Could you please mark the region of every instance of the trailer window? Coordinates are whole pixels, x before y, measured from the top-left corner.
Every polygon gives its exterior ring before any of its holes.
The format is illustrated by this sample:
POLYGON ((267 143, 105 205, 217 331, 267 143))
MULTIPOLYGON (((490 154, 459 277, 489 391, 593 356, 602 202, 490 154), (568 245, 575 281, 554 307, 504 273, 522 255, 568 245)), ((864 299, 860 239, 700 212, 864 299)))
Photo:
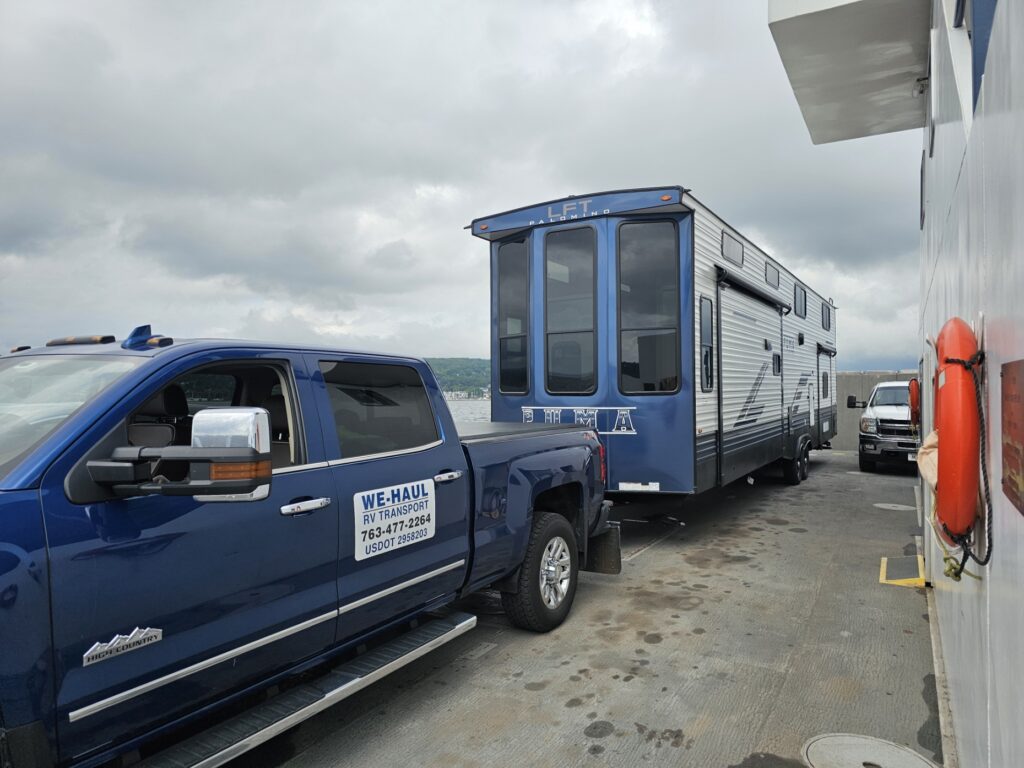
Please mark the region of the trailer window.
POLYGON ((713 390, 714 384, 714 359, 713 336, 713 302, 709 298, 701 297, 700 302, 700 337, 701 359, 701 388, 703 392, 709 392, 713 390))
POLYGON ((825 330, 831 330, 831 308, 829 304, 822 302, 822 328, 825 330))
POLYGON ((797 316, 802 318, 806 316, 806 289, 797 283, 794 287, 794 311, 797 316))
POLYGON ((678 242, 675 223, 670 221, 622 224, 618 231, 619 303, 619 391, 628 394, 677 391, 679 386, 679 340, 678 242))
POLYGON ((744 248, 742 242, 723 230, 722 237, 722 254, 725 259, 739 266, 743 266, 744 260, 744 248))
POLYGON ((528 252, 526 240, 502 243, 498 248, 497 259, 498 293, 498 350, 499 390, 504 393, 526 394, 529 390, 527 343, 528 303, 528 252))
POLYGON ((769 262, 766 262, 765 267, 765 277, 766 283, 773 287, 778 288, 780 283, 779 278, 779 271, 777 267, 769 262))
POLYGON ((545 238, 545 265, 547 390, 552 393, 581 394, 591 393, 596 390, 595 277, 596 243, 594 230, 589 227, 550 232, 545 238))

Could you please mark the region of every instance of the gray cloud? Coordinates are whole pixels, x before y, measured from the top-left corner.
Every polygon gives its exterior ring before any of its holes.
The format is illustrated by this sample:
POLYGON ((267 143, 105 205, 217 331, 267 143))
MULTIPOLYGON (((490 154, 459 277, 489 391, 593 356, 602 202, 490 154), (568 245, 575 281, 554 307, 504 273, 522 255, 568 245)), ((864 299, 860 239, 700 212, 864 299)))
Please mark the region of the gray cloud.
POLYGON ((901 332, 881 332, 871 345, 861 341, 885 323, 916 317, 917 133, 812 147, 767 28, 765 1, 675 3, 611 0, 564 4, 451 2, 430 4, 230 2, 181 7, 152 2, 6 6, 0 40, 0 342, 7 345, 78 332, 123 332, 139 322, 152 322, 167 334, 309 338, 331 343, 443 355, 488 355, 487 248, 461 229, 476 216, 565 194, 679 182, 842 306, 838 320, 843 366, 860 367, 868 359, 913 359, 914 340, 901 332))

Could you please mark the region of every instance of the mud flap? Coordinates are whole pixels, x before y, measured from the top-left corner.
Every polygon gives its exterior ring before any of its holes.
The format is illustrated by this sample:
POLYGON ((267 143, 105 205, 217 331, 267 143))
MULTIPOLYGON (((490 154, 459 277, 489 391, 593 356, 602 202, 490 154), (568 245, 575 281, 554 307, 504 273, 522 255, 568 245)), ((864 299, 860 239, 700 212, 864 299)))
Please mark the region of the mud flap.
POLYGON ((609 521, 607 530, 600 534, 589 539, 585 564, 581 570, 607 574, 621 574, 622 563, 621 554, 621 534, 619 522, 609 521))

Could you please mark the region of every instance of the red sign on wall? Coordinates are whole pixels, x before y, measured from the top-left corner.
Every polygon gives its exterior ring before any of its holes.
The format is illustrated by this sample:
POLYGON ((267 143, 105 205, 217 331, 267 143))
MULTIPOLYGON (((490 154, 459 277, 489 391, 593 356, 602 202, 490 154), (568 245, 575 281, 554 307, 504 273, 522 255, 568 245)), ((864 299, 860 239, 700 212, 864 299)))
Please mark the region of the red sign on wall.
POLYGON ((1024 515, 1024 359, 1002 365, 1001 387, 1002 419, 1002 465, 1003 469, 1002 486, 1005 494, 1019 511, 1024 515))

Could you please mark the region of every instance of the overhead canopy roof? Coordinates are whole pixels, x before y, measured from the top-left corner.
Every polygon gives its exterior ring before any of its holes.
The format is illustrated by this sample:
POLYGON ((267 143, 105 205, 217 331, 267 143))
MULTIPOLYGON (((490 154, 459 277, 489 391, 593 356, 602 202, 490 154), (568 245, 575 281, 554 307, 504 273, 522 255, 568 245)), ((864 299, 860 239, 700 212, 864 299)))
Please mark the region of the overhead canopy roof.
POLYGON ((925 125, 926 97, 916 94, 919 79, 927 78, 931 0, 769 0, 769 26, 814 144, 819 144, 921 127, 925 125))

